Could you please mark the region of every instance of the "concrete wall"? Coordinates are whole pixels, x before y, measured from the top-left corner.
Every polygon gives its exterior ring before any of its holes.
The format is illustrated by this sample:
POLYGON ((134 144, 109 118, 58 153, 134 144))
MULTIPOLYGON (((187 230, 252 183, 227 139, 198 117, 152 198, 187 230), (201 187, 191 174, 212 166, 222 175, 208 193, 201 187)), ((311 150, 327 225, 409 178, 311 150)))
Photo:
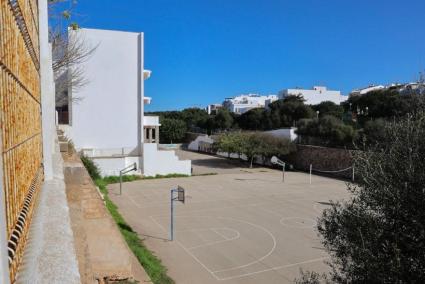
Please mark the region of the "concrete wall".
POLYGON ((139 165, 140 160, 139 157, 121 157, 99 158, 93 157, 95 158, 91 158, 94 162, 99 168, 102 176, 109 176, 113 175, 115 176, 119 176, 121 170, 135 163, 136 163, 137 167, 137 171, 133 171, 126 174, 128 175, 139 174, 141 174, 140 167, 140 163, 139 165))
POLYGON ((71 38, 85 40, 87 46, 97 48, 90 58, 81 65, 84 71, 89 83, 77 92, 72 93, 72 97, 80 99, 72 104, 72 129, 68 134, 74 143, 77 149, 86 148, 105 148, 138 147, 138 120, 140 114, 138 93, 143 90, 142 74, 138 70, 141 66, 141 51, 139 45, 140 33, 87 29, 80 29, 70 32, 71 38))
POLYGON ((294 141, 296 140, 298 136, 295 132, 296 128, 281 128, 283 129, 278 129, 267 131, 266 131, 263 133, 269 134, 273 136, 281 138, 281 137, 284 138, 291 139, 289 140, 294 141))
POLYGON ((317 89, 288 89, 284 90, 279 93, 280 98, 282 99, 289 95, 302 95, 305 100, 306 100, 305 104, 318 104, 324 101, 331 101, 338 105, 343 101, 347 99, 347 97, 342 96, 340 91, 327 90, 325 87, 313 87, 317 89))
POLYGON ((191 160, 179 160, 174 151, 173 150, 163 151, 158 150, 156 143, 145 143, 144 146, 143 164, 144 168, 144 175, 147 176, 174 174, 174 173, 179 174, 191 175, 191 160))
POLYGON ((188 148, 189 150, 194 151, 198 151, 199 149, 199 144, 200 142, 211 143, 211 145, 214 141, 207 135, 199 135, 197 138, 190 143, 189 142, 188 148))
MULTIPOLYGON (((330 171, 334 171, 344 169, 351 167, 353 163, 352 156, 352 151, 344 149, 338 148, 332 148, 308 145, 297 145, 297 152, 292 154, 287 157, 288 162, 294 165, 295 169, 306 171, 308 171, 311 163, 313 167, 313 170, 330 171)), ((352 171, 351 170, 338 173, 334 175, 347 178, 352 178, 352 171)))

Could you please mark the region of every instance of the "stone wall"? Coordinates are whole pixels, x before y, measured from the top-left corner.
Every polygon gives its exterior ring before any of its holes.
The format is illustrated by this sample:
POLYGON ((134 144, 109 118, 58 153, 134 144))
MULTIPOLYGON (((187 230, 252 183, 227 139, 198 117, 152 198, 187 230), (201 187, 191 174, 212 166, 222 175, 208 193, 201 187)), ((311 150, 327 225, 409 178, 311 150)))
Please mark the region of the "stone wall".
MULTIPOLYGON (((333 148, 308 145, 297 145, 297 151, 287 157, 287 161, 293 165, 296 170, 308 171, 311 163, 313 168, 313 173, 317 174, 317 171, 337 171, 351 167, 353 162, 352 157, 352 151, 340 148, 333 148)), ((331 174, 339 177, 352 178, 352 170, 348 170, 341 172, 331 174)))

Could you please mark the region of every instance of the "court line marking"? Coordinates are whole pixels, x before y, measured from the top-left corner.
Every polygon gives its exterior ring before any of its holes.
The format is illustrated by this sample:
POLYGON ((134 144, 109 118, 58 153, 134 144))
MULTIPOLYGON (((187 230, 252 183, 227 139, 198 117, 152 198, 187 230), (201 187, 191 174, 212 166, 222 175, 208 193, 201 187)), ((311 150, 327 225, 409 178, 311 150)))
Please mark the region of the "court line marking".
POLYGON ((225 229, 233 231, 237 233, 235 237, 229 238, 227 238, 221 234, 217 233, 214 229, 210 229, 213 231, 224 238, 224 240, 210 242, 195 246, 189 247, 187 247, 188 250, 192 250, 200 248, 202 248, 216 244, 225 242, 235 240, 240 238, 240 232, 230 228, 224 227, 219 229, 225 229))
MULTIPOLYGON (((189 255, 199 264, 218 281, 220 281, 220 279, 207 267, 194 255, 183 245, 177 240, 174 241, 189 255)), ((154 223, 158 225, 160 229, 162 229, 166 234, 167 232, 167 230, 158 222, 151 216, 150 217, 154 223)))
POLYGON ((278 266, 267 269, 262 270, 249 273, 242 274, 233 276, 227 277, 222 278, 218 277, 218 280, 221 281, 229 280, 239 278, 245 277, 270 271, 272 271, 287 268, 296 266, 304 264, 312 263, 329 259, 329 257, 320 257, 322 258, 313 259, 296 263, 286 265, 278 266))

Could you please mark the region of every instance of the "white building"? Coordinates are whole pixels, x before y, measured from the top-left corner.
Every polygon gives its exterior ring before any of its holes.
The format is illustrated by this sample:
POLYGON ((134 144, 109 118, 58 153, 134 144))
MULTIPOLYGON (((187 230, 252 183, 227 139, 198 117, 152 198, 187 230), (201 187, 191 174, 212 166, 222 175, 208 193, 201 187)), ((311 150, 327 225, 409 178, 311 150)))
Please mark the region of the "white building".
POLYGON ((143 33, 90 29, 80 29, 76 31, 70 31, 70 40, 83 40, 87 46, 96 48, 93 54, 81 65, 89 83, 76 92, 68 91, 70 100, 69 105, 69 125, 61 127, 73 142, 77 149, 93 159, 100 167, 103 175, 118 175, 120 170, 134 163, 138 164, 138 173, 149 176, 177 173, 191 175, 191 161, 179 161, 175 155, 174 151, 158 151, 160 122, 158 116, 144 116, 144 105, 151 103, 151 98, 144 96, 144 81, 150 77, 151 72, 144 69, 144 46, 143 33), (76 102, 73 98, 79 98, 76 102))
POLYGON ((297 88, 293 89, 286 89, 279 92, 279 99, 283 99, 288 96, 293 95, 300 95, 306 100, 304 104, 318 104, 324 101, 329 101, 333 102, 338 105, 345 100, 346 97, 342 96, 340 91, 329 90, 324 86, 315 86, 311 89, 301 89, 297 88))
POLYGON ((356 89, 350 92, 349 96, 361 96, 369 92, 383 89, 386 87, 382 85, 370 85, 370 86, 363 88, 356 89))
POLYGON ((222 104, 211 104, 206 107, 206 110, 209 115, 212 114, 217 114, 218 110, 224 107, 223 106, 222 104))
POLYGON ((269 104, 279 99, 277 95, 273 95, 261 96, 257 94, 247 94, 245 95, 240 95, 233 98, 226 98, 224 102, 223 101, 223 106, 231 112, 238 113, 236 114, 241 114, 255 108, 265 108, 269 104))

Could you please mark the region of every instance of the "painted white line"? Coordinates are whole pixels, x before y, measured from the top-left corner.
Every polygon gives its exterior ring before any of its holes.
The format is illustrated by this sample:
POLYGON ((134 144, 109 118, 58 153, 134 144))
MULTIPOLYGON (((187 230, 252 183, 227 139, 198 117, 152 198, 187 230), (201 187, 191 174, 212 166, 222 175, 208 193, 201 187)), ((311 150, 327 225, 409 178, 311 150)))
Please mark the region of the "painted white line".
MULTIPOLYGON (((199 264, 217 280, 219 281, 220 279, 207 267, 194 255, 183 245, 179 242, 180 241, 175 240, 179 246, 199 264)), ((165 232, 167 232, 165 228, 151 216, 150 217, 159 227, 161 229, 165 232)))
POLYGON ((215 273, 234 270, 246 267, 260 262, 269 256, 273 253, 276 247, 276 239, 272 233, 270 231, 263 227, 259 225, 246 221, 233 218, 223 217, 219 217, 217 218, 232 220, 243 223, 248 224, 266 232, 272 238, 273 244, 273 245, 270 251, 265 255, 261 257, 256 260, 246 264, 226 269, 218 270, 214 271, 214 273, 215 273))
POLYGON ((242 274, 229 277, 219 278, 217 279, 221 281, 245 277, 257 274, 266 272, 271 271, 287 268, 296 266, 304 264, 312 263, 325 260, 329 258, 330 257, 323 257, 321 258, 313 259, 301 262, 285 265, 273 267, 271 268, 253 272, 249 273, 242 274))
MULTIPOLYGON (((240 234, 239 231, 227 228, 225 229, 231 230, 236 232, 238 234, 235 237, 231 238, 227 238, 223 240, 217 241, 215 241, 207 243, 200 245, 189 247, 186 249, 190 250, 194 250, 199 248, 203 248, 209 246, 221 243, 230 241, 235 240, 240 238, 240 234)), ((215 230, 214 231, 215 233, 215 230)))
POLYGON ((123 193, 124 197, 125 197, 131 201, 136 207, 141 208, 142 208, 133 198, 128 195, 123 193))

